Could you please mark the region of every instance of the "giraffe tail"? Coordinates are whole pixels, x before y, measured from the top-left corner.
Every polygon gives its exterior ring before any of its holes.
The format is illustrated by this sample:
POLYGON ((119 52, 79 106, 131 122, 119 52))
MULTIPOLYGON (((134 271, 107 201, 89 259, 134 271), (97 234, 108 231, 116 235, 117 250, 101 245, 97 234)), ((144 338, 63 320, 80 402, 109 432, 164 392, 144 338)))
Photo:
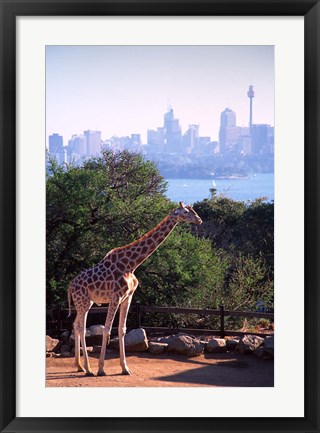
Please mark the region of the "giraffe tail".
POLYGON ((71 283, 68 287, 68 299, 69 313, 67 317, 69 318, 71 315, 71 283))

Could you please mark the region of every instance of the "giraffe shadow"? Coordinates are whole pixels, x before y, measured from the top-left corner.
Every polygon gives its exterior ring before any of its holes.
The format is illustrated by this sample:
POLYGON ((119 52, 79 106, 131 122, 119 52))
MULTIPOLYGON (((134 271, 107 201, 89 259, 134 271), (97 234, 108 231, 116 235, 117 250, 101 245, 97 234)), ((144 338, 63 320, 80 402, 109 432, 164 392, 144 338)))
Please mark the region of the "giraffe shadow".
POLYGON ((65 371, 63 372, 47 373, 46 381, 61 379, 84 379, 88 377, 83 373, 82 374, 80 373, 76 374, 76 373, 73 374, 69 372, 65 371))

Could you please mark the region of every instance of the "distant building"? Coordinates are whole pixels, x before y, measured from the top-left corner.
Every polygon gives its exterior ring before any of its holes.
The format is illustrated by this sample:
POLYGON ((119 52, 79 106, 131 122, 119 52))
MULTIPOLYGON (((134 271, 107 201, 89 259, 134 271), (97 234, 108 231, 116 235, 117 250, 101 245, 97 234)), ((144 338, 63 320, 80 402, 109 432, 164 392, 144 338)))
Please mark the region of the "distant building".
POLYGON ((142 150, 142 146, 141 135, 139 134, 131 134, 130 146, 129 150, 135 153, 140 153, 142 150))
POLYGON ((165 153, 181 153, 182 137, 181 128, 179 124, 179 119, 175 119, 174 116, 173 110, 170 106, 168 112, 164 114, 164 118, 165 140, 165 153))
POLYGON ((92 156, 93 156, 97 155, 101 153, 101 143, 102 145, 101 138, 101 131, 97 131, 87 130, 88 131, 84 131, 84 136, 86 137, 87 147, 87 155, 92 156))
POLYGON ((58 153, 63 151, 63 137, 61 136, 57 133, 53 133, 53 134, 49 136, 49 153, 52 154, 58 153))
POLYGON ((224 153, 237 152, 238 150, 238 142, 241 135, 241 127, 236 126, 236 113, 227 107, 221 114, 220 119, 219 141, 220 145, 220 151, 223 155, 224 153))
POLYGON ((163 153, 164 151, 165 137, 165 130, 163 127, 159 127, 155 130, 148 129, 147 134, 147 147, 149 148, 152 153, 163 153))
POLYGON ((220 118, 220 128, 233 127, 237 126, 236 125, 236 114, 235 112, 228 108, 227 108, 221 113, 220 118))
POLYGON ((72 135, 71 139, 68 142, 67 153, 69 162, 77 162, 84 158, 83 157, 87 156, 87 144, 86 137, 83 135, 72 135))
POLYGON ((239 153, 247 155, 256 154, 268 154, 274 152, 274 128, 269 125, 263 124, 252 124, 251 127, 240 127, 236 125, 236 113, 227 108, 221 113, 219 135, 220 153, 224 154, 232 152, 233 153, 239 153))
POLYGON ((57 164, 62 164, 67 161, 67 157, 66 152, 63 145, 63 137, 61 136, 57 133, 53 133, 53 134, 49 136, 49 154, 50 158, 55 160, 59 163, 57 164))
POLYGON ((252 124, 252 154, 261 154, 274 153, 274 128, 269 125, 265 124, 252 124))
POLYGON ((189 125, 188 129, 183 136, 182 143, 182 153, 189 154, 193 152, 196 148, 198 146, 199 132, 199 125, 195 124, 189 125))
POLYGON ((221 154, 233 152, 237 152, 238 148, 238 142, 241 135, 241 128, 236 125, 236 113, 228 108, 227 108, 220 114, 220 125, 219 136, 220 150, 221 154))

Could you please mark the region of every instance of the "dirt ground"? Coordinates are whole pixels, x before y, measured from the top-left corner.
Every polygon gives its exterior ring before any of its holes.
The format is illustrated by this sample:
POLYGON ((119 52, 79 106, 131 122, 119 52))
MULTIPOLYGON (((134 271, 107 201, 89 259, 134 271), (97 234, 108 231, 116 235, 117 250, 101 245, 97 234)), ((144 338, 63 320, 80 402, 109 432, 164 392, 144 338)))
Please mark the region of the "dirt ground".
MULTIPOLYGON (((198 387, 270 387, 274 386, 274 369, 273 360, 260 359, 253 355, 244 355, 232 353, 206 354, 193 358, 187 358, 183 356, 171 355, 154 355, 147 352, 131 354, 127 354, 127 363, 133 374, 129 376, 122 375, 118 353, 108 353, 105 365, 106 377, 87 377, 75 371, 74 358, 46 358, 46 387, 198 387)), ((95 373, 98 368, 98 354, 93 354, 89 358, 92 369, 95 373)))

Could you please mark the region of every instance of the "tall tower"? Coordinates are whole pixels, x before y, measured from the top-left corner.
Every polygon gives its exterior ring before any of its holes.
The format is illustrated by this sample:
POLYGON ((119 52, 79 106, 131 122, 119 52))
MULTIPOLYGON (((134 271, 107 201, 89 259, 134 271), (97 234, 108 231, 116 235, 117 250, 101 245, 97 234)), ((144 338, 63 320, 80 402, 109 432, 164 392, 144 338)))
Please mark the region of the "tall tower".
POLYGON ((255 95, 255 92, 253 90, 253 85, 249 85, 249 91, 248 89, 247 95, 250 99, 250 119, 249 123, 250 131, 250 136, 252 132, 252 100, 255 95))

